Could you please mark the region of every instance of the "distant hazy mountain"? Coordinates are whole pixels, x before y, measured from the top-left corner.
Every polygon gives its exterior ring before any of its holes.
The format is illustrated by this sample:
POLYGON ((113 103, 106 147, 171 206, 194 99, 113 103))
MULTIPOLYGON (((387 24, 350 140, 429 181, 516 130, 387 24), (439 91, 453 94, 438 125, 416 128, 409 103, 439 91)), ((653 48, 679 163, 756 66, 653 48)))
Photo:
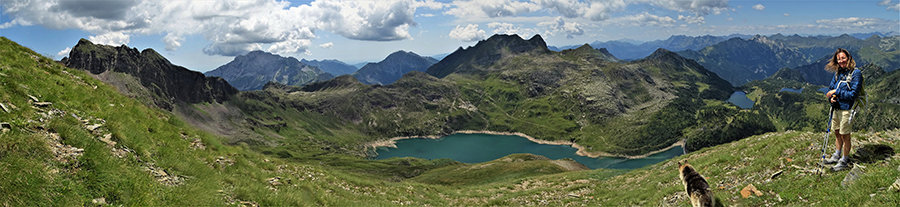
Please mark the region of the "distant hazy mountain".
POLYGON ((440 54, 429 56, 439 61, 441 60, 450 54, 451 53, 442 53, 444 54, 440 54))
POLYGON ((897 31, 892 31, 888 33, 879 32, 865 33, 857 33, 851 34, 849 35, 859 39, 865 39, 870 37, 874 35, 876 35, 883 38, 883 37, 887 37, 900 35, 897 31))
POLYGON ((276 82, 288 85, 304 85, 316 81, 321 81, 333 78, 334 76, 321 70, 317 67, 307 65, 292 57, 284 57, 270 53, 261 51, 254 51, 244 55, 238 56, 232 61, 213 70, 206 73, 207 76, 215 76, 224 78, 229 83, 236 88, 242 91, 262 89, 265 84, 269 82, 276 82))
POLYGON ((837 37, 819 36, 810 36, 804 37, 797 35, 786 36, 779 34, 770 36, 755 36, 749 39, 733 38, 697 51, 689 50, 678 52, 682 56, 693 59, 730 82, 735 86, 739 86, 750 81, 762 79, 770 76, 783 67, 797 68, 803 76, 806 81, 816 84, 826 84, 828 74, 822 71, 829 58, 837 48, 843 48, 849 50, 856 61, 858 67, 870 63, 874 63, 888 71, 892 71, 900 67, 900 36, 880 38, 877 34, 863 40, 845 34, 837 37))
POLYGON ((359 68, 348 64, 341 61, 332 59, 328 59, 320 61, 318 60, 314 60, 310 61, 305 59, 301 59, 301 63, 308 65, 317 67, 325 72, 329 73, 336 76, 347 74, 355 73, 359 68))
MULTIPOLYGON (((659 40, 647 42, 642 42, 635 40, 625 39, 603 42, 596 41, 589 44, 594 48, 607 48, 610 53, 623 60, 634 60, 644 58, 660 48, 666 49, 671 51, 696 50, 736 37, 751 37, 748 35, 741 35, 736 34, 727 36, 698 36, 696 37, 680 35, 674 35, 664 40, 659 40)), ((556 51, 560 51, 566 49, 574 49, 582 45, 568 45, 570 46, 552 47, 550 49, 556 51)))
POLYGON ((412 52, 408 52, 400 50, 389 55, 383 60, 376 63, 369 63, 367 64, 351 75, 363 83, 368 84, 375 84, 388 85, 400 79, 403 75, 412 71, 424 71, 439 60, 433 58, 420 56, 412 52))
POLYGON ((357 71, 360 67, 361 68, 367 64, 372 63, 370 62, 359 62, 361 63, 356 63, 351 65, 357 68, 357 71))

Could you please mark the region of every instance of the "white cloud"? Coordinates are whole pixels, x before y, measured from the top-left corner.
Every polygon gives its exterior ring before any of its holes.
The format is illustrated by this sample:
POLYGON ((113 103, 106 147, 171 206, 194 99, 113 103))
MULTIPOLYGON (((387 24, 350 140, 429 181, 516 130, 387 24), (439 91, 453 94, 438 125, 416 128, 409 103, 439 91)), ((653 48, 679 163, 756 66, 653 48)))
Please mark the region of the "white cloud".
POLYGON ((565 22, 562 17, 557 17, 554 21, 542 22, 538 23, 538 26, 547 27, 549 35, 555 35, 559 33, 564 33, 568 39, 572 39, 575 36, 579 36, 584 34, 584 30, 581 27, 581 25, 575 22, 565 22))
POLYGON ((111 45, 116 46, 122 45, 127 43, 130 42, 130 36, 122 33, 123 32, 110 32, 112 33, 107 33, 102 35, 94 36, 89 36, 88 40, 89 40, 95 44, 111 45))
POLYGON ((72 48, 70 47, 66 47, 66 48, 57 53, 57 55, 56 56, 61 58, 62 57, 67 57, 70 52, 72 48))
POLYGON ((882 1, 878 3, 878 5, 887 6, 887 10, 900 11, 900 3, 895 3, 897 4, 890 3, 893 1, 891 0, 882 0, 882 1))
POLYGON ((609 24, 623 26, 645 26, 668 27, 674 27, 676 21, 670 17, 653 15, 647 12, 643 12, 643 13, 635 15, 631 15, 622 17, 613 18, 607 21, 603 22, 603 24, 609 24))
POLYGON ((449 5, 443 3, 437 2, 436 2, 433 0, 426 0, 422 1, 414 1, 413 3, 413 7, 419 8, 420 7, 424 7, 429 8, 434 10, 438 10, 443 8, 444 7, 448 7, 449 5))
POLYGON ((320 44, 319 47, 327 49, 329 49, 333 48, 334 44, 333 42, 327 42, 329 43, 320 44))
POLYGON ((539 4, 544 7, 557 12, 568 18, 582 17, 590 20, 599 21, 605 20, 610 18, 612 13, 620 12, 624 10, 627 5, 623 0, 595 1, 589 2, 582 2, 575 0, 534 0, 534 2, 539 4))
POLYGON ((436 15, 429 13, 425 13, 417 15, 419 17, 433 17, 436 15))
POLYGON ((251 51, 262 50, 261 44, 253 43, 214 43, 209 45, 203 49, 203 53, 209 55, 235 56, 242 55, 251 52, 251 51))
POLYGON ((488 27, 494 29, 493 32, 495 34, 516 34, 522 37, 528 37, 532 36, 538 32, 533 29, 517 27, 516 25, 510 23, 492 22, 487 24, 488 27))
POLYGON ((734 19, 730 17, 725 19, 728 21, 733 21, 734 19))
POLYGON ((118 34, 125 37, 136 34, 146 35, 166 33, 162 40, 168 50, 177 50, 181 45, 186 35, 200 35, 212 43, 204 49, 204 53, 212 55, 239 55, 238 51, 261 48, 261 45, 269 45, 272 50, 305 53, 309 45, 305 43, 316 38, 315 31, 323 30, 352 39, 368 41, 393 41, 411 38, 408 28, 418 26, 413 19, 417 8, 441 9, 449 5, 430 0, 336 1, 317 0, 307 4, 291 6, 290 2, 277 0, 239 0, 193 1, 125 0, 108 1, 100 0, 64 1, 56 0, 3 0, 3 12, 12 19, 2 24, 0 28, 7 28, 19 25, 39 25, 52 29, 76 29, 86 31, 107 42, 114 40, 107 34, 118 34))
POLYGON ((752 7, 753 9, 761 11, 765 9, 765 6, 761 5, 762 4, 758 4, 756 5, 755 5, 752 7))
POLYGON ((680 20, 684 21, 689 24, 701 24, 705 23, 705 17, 701 16, 688 16, 678 15, 678 20, 680 20))
POLYGON ((465 28, 458 25, 449 33, 449 37, 455 39, 467 42, 477 41, 485 38, 485 31, 478 29, 478 25, 474 24, 468 24, 465 28))
POLYGON ((729 7, 727 3, 730 0, 636 0, 633 2, 641 2, 648 3, 652 5, 671 10, 675 11, 684 12, 690 12, 694 13, 699 16, 702 16, 710 14, 719 14, 723 11, 727 11, 729 7))
POLYGON ((184 38, 173 33, 168 33, 162 40, 165 44, 165 50, 170 51, 174 51, 181 47, 181 42, 183 42, 184 38))
POLYGON ((521 2, 517 0, 481 0, 477 1, 471 0, 473 1, 454 1, 451 3, 454 7, 443 13, 455 16, 462 19, 477 18, 490 18, 512 16, 533 12, 542 9, 539 5, 527 2, 521 2))
POLYGON ((311 40, 307 39, 294 39, 296 40, 284 41, 278 42, 273 44, 268 48, 268 52, 278 54, 308 54, 306 55, 312 54, 308 50, 311 44, 311 40))
POLYGON ((666 33, 692 35, 725 35, 737 33, 774 34, 774 33, 791 34, 827 34, 860 33, 876 32, 895 31, 900 31, 900 20, 893 19, 852 17, 850 18, 826 19, 800 24, 778 25, 754 25, 750 26, 744 25, 714 26, 684 27, 678 27, 667 30, 660 30, 660 32, 666 33))
POLYGON ((782 14, 786 17, 790 17, 790 14, 786 13, 782 14))
POLYGON ((850 18, 825 19, 819 20, 814 21, 819 25, 815 25, 815 27, 838 29, 854 30, 856 29, 865 30, 878 29, 882 29, 882 31, 896 31, 900 24, 900 20, 890 20, 879 18, 848 17, 850 18))

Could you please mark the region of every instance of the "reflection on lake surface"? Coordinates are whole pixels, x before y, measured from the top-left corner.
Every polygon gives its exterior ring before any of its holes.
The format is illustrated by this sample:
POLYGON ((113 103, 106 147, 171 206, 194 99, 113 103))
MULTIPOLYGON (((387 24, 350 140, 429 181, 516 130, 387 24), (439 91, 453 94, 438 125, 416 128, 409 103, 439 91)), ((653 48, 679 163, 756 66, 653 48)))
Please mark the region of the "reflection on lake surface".
POLYGON ((645 158, 631 159, 608 157, 593 158, 576 155, 577 149, 566 145, 556 145, 538 144, 523 137, 511 135, 469 134, 454 134, 438 139, 423 139, 419 138, 399 140, 396 143, 397 148, 378 147, 375 151, 379 154, 373 159, 384 159, 394 157, 412 157, 430 159, 448 158, 465 163, 478 163, 490 161, 512 154, 521 153, 527 153, 544 156, 551 159, 570 158, 592 169, 604 168, 609 169, 635 169, 654 164, 683 154, 683 147, 674 147, 669 150, 654 154, 645 158))
POLYGON ((748 98, 747 98, 745 93, 741 91, 735 91, 727 101, 733 103, 738 106, 744 109, 749 109, 753 107, 754 102, 748 98))
POLYGON ((783 88, 778 92, 786 91, 798 93, 801 93, 803 90, 803 88, 798 89, 783 87, 785 88, 783 88))

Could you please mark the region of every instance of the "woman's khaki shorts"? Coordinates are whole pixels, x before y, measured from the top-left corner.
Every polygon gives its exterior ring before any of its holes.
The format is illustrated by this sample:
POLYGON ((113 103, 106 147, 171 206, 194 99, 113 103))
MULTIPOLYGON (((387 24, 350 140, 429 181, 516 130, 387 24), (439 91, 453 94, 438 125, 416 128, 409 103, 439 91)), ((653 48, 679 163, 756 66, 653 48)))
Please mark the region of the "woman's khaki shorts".
POLYGON ((851 116, 851 111, 849 110, 834 110, 831 125, 833 130, 837 131, 841 134, 850 134, 852 131, 851 125, 849 121, 851 116))

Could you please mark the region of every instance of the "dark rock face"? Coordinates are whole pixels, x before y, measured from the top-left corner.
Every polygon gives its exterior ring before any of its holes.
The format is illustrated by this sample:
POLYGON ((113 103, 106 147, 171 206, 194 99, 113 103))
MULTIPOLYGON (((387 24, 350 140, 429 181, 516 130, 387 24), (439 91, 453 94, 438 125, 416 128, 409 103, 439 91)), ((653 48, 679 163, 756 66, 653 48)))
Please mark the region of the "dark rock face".
POLYGON ((458 72, 465 73, 484 73, 476 68, 491 65, 502 58, 504 54, 509 55, 515 55, 528 52, 544 53, 548 54, 551 52, 540 35, 536 35, 529 40, 525 40, 517 35, 507 35, 497 34, 485 40, 479 41, 475 46, 464 49, 460 48, 437 63, 428 68, 425 72, 438 78, 442 78, 452 73, 458 72), (503 52, 508 50, 508 54, 503 52))
POLYGON ((135 48, 129 48, 124 45, 118 47, 103 45, 96 45, 85 39, 81 39, 71 51, 68 58, 62 62, 68 67, 85 70, 95 74, 99 74, 109 71, 127 74, 135 77, 139 80, 141 85, 159 97, 154 99, 155 105, 166 110, 172 110, 175 102, 180 101, 188 103, 215 102, 223 102, 228 100, 231 95, 235 94, 239 91, 227 83, 224 79, 216 77, 206 77, 201 72, 192 71, 180 66, 174 65, 152 49, 146 49, 140 52, 135 48))
POLYGON ((352 74, 355 77, 361 82, 365 84, 378 84, 385 85, 390 84, 400 79, 403 75, 413 71, 425 71, 429 67, 438 61, 433 58, 420 56, 412 52, 398 51, 391 54, 382 61, 377 63, 370 63, 362 67, 356 72, 352 74))
POLYGON ((270 53, 261 51, 254 51, 244 55, 238 56, 232 61, 213 70, 206 73, 207 76, 214 76, 223 78, 236 88, 242 91, 253 90, 260 90, 269 82, 276 82, 288 85, 292 85, 301 86, 313 82, 327 80, 333 78, 334 76, 321 70, 317 67, 307 65, 292 57, 284 57, 270 53))

